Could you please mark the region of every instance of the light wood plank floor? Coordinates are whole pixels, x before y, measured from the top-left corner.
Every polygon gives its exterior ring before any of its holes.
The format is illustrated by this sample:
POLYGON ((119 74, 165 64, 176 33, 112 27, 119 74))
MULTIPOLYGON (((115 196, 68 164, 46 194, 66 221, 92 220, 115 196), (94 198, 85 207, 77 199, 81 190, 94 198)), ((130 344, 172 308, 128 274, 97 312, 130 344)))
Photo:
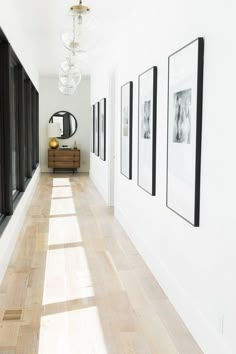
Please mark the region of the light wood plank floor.
POLYGON ((202 353, 190 334, 121 227, 114 217, 112 208, 106 207, 101 197, 87 175, 72 176, 43 174, 40 179, 22 230, 4 280, 0 288, 0 354, 156 354, 198 354, 202 353))

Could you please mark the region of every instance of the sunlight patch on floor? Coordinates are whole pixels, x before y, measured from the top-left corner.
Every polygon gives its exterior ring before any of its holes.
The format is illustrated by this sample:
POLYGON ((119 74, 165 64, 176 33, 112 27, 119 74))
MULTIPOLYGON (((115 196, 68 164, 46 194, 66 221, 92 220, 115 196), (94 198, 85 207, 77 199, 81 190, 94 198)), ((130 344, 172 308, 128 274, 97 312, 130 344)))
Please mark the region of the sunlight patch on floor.
POLYGON ((63 187, 59 186, 60 187, 56 186, 58 187, 53 187, 52 190, 52 198, 61 198, 72 197, 72 191, 70 186, 61 186, 63 187))
POLYGON ((82 247, 73 247, 69 248, 54 250, 48 250, 47 255, 45 274, 43 301, 43 305, 56 303, 69 301, 70 300, 86 298, 94 296, 94 291, 89 268, 84 248, 82 247))
POLYGON ((58 217, 50 218, 49 223, 48 245, 50 246, 55 245, 68 244, 73 243, 82 242, 82 240, 80 228, 76 216, 61 216, 63 217, 58 217))
POLYGON ((106 347, 102 328, 97 308, 95 307, 86 308, 42 317, 41 320, 39 346, 38 354, 108 354, 106 347))
POLYGON ((53 178, 53 187, 66 186, 70 186, 71 184, 69 178, 53 178))
POLYGON ((52 199, 51 201, 50 216, 60 215, 64 215, 75 214, 75 206, 72 198, 62 198, 60 199, 52 199))

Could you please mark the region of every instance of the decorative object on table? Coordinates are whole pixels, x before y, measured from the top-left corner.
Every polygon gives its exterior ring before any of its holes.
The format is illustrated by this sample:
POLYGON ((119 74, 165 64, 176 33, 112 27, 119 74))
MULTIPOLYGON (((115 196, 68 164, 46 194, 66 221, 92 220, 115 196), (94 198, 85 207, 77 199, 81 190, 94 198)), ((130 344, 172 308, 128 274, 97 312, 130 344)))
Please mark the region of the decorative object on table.
POLYGON ((67 145, 63 145, 61 146, 60 146, 59 150, 72 150, 70 149, 72 148, 67 145))
POLYGON ((91 134, 91 152, 94 153, 95 151, 95 105, 93 105, 92 108, 92 118, 91 127, 92 125, 91 134))
POLYGON ((74 150, 77 150, 77 144, 75 139, 74 144, 74 150))
POLYGON ((133 82, 129 82, 121 87, 121 142, 120 140, 121 147, 120 152, 121 150, 120 165, 121 173, 129 179, 132 179, 132 137, 133 103, 133 82))
POLYGON ((60 139, 67 139, 71 137, 76 133, 77 129, 77 121, 75 117, 72 113, 65 111, 60 111, 53 114, 49 121, 49 123, 58 123, 60 127, 60 133, 58 137, 60 139))
POLYGON ((201 141, 202 117, 203 74, 204 38, 199 38, 186 46, 169 56, 168 111, 167 178, 167 197, 166 206, 176 213, 194 226, 199 226, 200 190, 201 141))
POLYGON ((106 159, 106 98, 102 98, 104 99, 100 100, 99 107, 99 153, 100 157, 104 162, 106 159))
POLYGON ((48 126, 48 137, 51 138, 49 142, 49 145, 50 149, 57 149, 59 147, 59 143, 57 139, 61 134, 60 131, 60 127, 59 123, 49 123, 48 126))
POLYGON ((139 76, 139 109, 138 136, 138 185, 147 192, 152 195, 155 195, 156 164, 156 125, 157 103, 157 67, 154 66, 139 76))
POLYGON ((94 142, 95 148, 94 150, 96 155, 99 156, 99 103, 98 101, 95 105, 94 114, 94 142))

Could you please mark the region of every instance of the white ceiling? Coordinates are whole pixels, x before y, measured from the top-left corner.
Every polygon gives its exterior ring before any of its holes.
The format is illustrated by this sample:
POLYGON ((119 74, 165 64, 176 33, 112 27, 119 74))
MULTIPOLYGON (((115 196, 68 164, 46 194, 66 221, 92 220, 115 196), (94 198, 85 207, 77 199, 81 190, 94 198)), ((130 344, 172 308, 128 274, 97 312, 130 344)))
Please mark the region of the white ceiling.
MULTIPOLYGON (((68 11, 71 5, 78 3, 78 0, 23 0, 19 1, 14 1, 14 7, 17 15, 21 17, 20 21, 23 25, 23 32, 27 35, 32 51, 32 55, 40 73, 44 75, 54 75, 58 73, 60 63, 66 56, 67 51, 64 48, 61 39, 62 33, 71 28, 72 20, 68 15, 68 11)), ((137 0, 85 0, 82 2, 91 8, 91 14, 94 18, 97 24, 95 33, 97 46, 93 46, 93 50, 89 52, 86 59, 84 58, 83 70, 85 74, 89 74, 91 68, 96 62, 96 56, 102 53, 103 48, 110 42, 119 31, 123 22, 127 20, 132 11, 133 7, 137 4, 137 0)), ((87 36, 93 36, 93 32, 87 36)))

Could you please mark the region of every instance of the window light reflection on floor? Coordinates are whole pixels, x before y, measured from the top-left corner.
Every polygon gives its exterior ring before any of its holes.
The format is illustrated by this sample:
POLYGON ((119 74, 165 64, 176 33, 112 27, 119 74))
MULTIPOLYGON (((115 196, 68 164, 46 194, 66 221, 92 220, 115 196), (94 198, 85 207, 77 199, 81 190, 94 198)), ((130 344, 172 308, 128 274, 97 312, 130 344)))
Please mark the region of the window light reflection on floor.
POLYGON ((72 198, 62 198, 58 199, 52 199, 51 201, 50 216, 63 215, 75 214, 75 206, 72 198))
POLYGON ((70 186, 70 182, 69 178, 53 178, 53 185, 54 187, 65 186, 70 186))
POLYGON ((83 247, 73 247, 69 248, 48 250, 47 255, 44 286, 43 305, 64 302, 71 300, 87 298, 94 296, 94 291, 85 251, 83 247))
POLYGON ((56 245, 75 243, 82 242, 81 233, 79 225, 76 216, 63 216, 59 217, 49 218, 49 227, 48 244, 49 246, 56 245))
POLYGON ((38 354, 104 354, 108 354, 106 347, 102 328, 97 308, 93 306, 91 307, 45 316, 41 317, 39 347, 38 354))
POLYGON ((38 354, 108 354, 105 343, 104 336, 98 310, 95 306, 84 307, 67 311, 67 303, 74 300, 78 300, 78 307, 80 303, 79 299, 84 299, 82 303, 88 305, 88 298, 92 299, 95 295, 88 263, 85 250, 82 246, 82 239, 79 224, 76 215, 68 215, 75 214, 75 208, 70 187, 70 182, 68 178, 53 178, 53 184, 51 206, 51 217, 49 220, 48 248, 45 272, 43 301, 42 305, 46 305, 45 310, 51 308, 50 312, 41 317, 39 339, 38 354))
POLYGON ((52 190, 52 198, 61 198, 72 197, 72 191, 70 186, 56 186, 58 187, 53 187, 52 190))

